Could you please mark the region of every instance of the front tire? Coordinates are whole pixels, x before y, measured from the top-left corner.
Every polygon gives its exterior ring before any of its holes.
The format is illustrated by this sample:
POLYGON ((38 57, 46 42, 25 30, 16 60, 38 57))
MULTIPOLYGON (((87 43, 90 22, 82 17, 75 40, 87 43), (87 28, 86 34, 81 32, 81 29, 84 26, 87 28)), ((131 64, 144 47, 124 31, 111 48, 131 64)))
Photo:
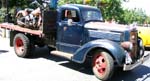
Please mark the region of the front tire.
POLYGON ((15 52, 17 56, 22 57, 24 58, 29 56, 31 53, 33 49, 31 44, 29 38, 23 34, 20 33, 15 35, 13 43, 15 52))
POLYGON ((112 57, 111 57, 109 53, 106 52, 101 50, 97 50, 94 54, 92 61, 92 69, 94 74, 98 79, 103 80, 108 80, 111 76, 113 74, 114 66, 114 61, 112 57))

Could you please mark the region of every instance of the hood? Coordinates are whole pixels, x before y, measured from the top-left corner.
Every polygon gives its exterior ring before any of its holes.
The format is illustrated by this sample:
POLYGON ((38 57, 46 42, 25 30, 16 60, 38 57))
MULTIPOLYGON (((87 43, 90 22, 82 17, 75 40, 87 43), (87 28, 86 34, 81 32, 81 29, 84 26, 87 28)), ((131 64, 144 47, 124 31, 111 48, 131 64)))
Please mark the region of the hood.
POLYGON ((98 22, 91 22, 87 23, 83 26, 88 29, 99 30, 111 31, 115 31, 118 32, 116 31, 121 32, 131 30, 134 28, 134 29, 136 28, 126 25, 114 24, 110 23, 98 22))
POLYGON ((132 29, 134 28, 126 25, 113 24, 98 22, 90 22, 88 23, 87 23, 83 26, 87 29, 88 29, 90 40, 103 39, 107 39, 118 42, 125 40, 129 40, 130 35, 130 31, 134 30, 132 29))

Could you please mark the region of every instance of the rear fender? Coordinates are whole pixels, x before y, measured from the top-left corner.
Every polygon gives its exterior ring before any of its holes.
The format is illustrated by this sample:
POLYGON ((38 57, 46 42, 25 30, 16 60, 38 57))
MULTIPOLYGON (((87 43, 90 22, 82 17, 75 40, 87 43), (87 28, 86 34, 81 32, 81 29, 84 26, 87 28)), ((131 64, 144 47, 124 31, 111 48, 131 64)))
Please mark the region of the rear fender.
POLYGON ((10 33, 10 40, 9 38, 10 42, 9 44, 12 48, 13 44, 14 36, 18 33, 16 32, 11 30, 10 33))
POLYGON ((72 60, 78 63, 83 63, 85 61, 86 57, 87 54, 92 50, 96 48, 101 48, 105 49, 111 53, 111 57, 112 55, 113 57, 116 61, 118 64, 118 65, 122 65, 122 63, 125 57, 125 51, 124 50, 119 44, 112 41, 106 40, 94 40, 96 41, 92 41, 87 43, 77 50, 75 54, 72 58, 72 60))

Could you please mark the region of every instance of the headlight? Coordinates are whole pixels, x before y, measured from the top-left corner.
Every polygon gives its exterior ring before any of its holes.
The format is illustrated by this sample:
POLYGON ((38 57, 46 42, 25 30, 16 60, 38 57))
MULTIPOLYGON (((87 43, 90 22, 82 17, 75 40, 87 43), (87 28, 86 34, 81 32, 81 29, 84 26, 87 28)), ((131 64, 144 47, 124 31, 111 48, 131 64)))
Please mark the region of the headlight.
POLYGON ((138 45, 138 35, 136 30, 132 30, 130 33, 130 42, 131 42, 133 46, 132 45, 131 56, 132 58, 136 58, 137 57, 138 45))
POLYGON ((130 40, 133 44, 137 44, 137 32, 133 31, 131 31, 130 34, 130 40))

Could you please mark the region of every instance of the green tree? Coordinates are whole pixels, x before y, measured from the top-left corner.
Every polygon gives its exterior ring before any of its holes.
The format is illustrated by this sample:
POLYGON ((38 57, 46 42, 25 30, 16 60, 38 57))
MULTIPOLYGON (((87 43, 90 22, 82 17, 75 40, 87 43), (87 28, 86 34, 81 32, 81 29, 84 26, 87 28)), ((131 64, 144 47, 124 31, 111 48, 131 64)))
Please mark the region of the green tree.
POLYGON ((123 9, 121 5, 121 0, 101 0, 100 4, 100 8, 102 12, 103 18, 106 20, 111 20, 112 18, 116 20, 118 23, 122 23, 123 17, 123 13, 124 13, 123 9))
MULTIPOLYGON (((124 10, 121 5, 123 0, 59 0, 58 3, 59 5, 68 4, 66 3, 77 4, 83 4, 83 2, 87 2, 85 4, 93 6, 97 6, 100 10, 101 8, 102 16, 103 14, 103 19, 108 20, 115 19, 118 23, 125 24, 130 24, 134 22, 138 22, 136 23, 141 24, 145 22, 146 22, 150 23, 150 16, 148 16, 145 14, 146 13, 141 10, 143 9, 136 9, 130 10, 126 9, 124 10)), ((9 7, 10 11, 14 11, 12 9, 16 7, 22 7, 20 8, 29 7, 29 3, 33 2, 31 1, 33 0, 9 0, 7 1, 9 1, 9 7)), ((0 4, 1 2, 2 7, 6 7, 6 2, 7 0, 2 0, 0 0, 0 4)))
POLYGON ((145 23, 150 24, 150 16, 147 16, 144 22, 145 23))
POLYGON ((2 8, 6 7, 6 0, 1 0, 1 7, 4 7, 2 8))
POLYGON ((82 4, 83 2, 83 0, 59 0, 58 4, 59 2, 59 6, 60 5, 71 3, 72 4, 82 4))
POLYGON ((137 22, 139 24, 143 24, 144 23, 146 18, 147 18, 147 14, 146 16, 145 11, 144 13, 142 9, 135 9, 137 8, 130 10, 125 9, 124 12, 124 16, 123 14, 124 20, 125 25, 126 24, 130 24, 134 22, 137 22))
POLYGON ((32 0, 9 0, 9 7, 15 7, 13 6, 22 7, 28 7, 29 6, 29 2, 30 4, 32 0))

